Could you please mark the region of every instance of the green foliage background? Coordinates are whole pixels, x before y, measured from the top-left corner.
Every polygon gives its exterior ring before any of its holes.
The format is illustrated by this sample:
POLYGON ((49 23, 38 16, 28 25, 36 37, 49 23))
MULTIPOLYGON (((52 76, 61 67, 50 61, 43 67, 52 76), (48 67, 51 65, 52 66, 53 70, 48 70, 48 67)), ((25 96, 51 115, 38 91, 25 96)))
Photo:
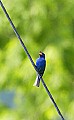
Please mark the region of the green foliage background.
MULTIPOLYGON (((74 0, 20 0, 3 0, 3 2, 16 27, 24 42, 32 57, 35 62, 37 60, 38 54, 40 50, 44 52, 45 51, 47 64, 45 73, 43 77, 47 85, 60 109, 66 120, 73 120, 74 118, 74 0)), ((3 12, 1 6, 0 9, 0 120, 61 120, 57 112, 48 96, 41 83, 39 88, 33 87, 33 83, 34 83, 36 77, 36 73, 32 66, 23 49, 20 43, 16 37, 4 13, 3 12)))

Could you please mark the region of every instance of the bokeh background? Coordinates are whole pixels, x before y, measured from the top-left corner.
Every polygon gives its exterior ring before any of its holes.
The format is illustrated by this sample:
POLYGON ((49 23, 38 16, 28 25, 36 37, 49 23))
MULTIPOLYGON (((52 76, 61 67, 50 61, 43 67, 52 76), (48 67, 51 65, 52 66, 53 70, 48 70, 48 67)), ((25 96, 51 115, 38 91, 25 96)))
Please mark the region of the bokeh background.
MULTIPOLYGON (((74 0, 2 0, 8 12, 24 42, 34 61, 35 62, 38 56, 38 54, 40 50, 44 52, 46 54, 46 58, 47 64, 45 73, 43 77, 56 102, 60 109, 66 120, 74 120, 74 0)), ((42 83, 41 83, 39 88, 33 87, 33 83, 34 83, 36 77, 36 73, 34 69, 24 51, 19 41, 13 31, 1 7, 0 8, 0 120, 61 120, 52 102, 49 98, 44 88, 43 87, 42 83)))

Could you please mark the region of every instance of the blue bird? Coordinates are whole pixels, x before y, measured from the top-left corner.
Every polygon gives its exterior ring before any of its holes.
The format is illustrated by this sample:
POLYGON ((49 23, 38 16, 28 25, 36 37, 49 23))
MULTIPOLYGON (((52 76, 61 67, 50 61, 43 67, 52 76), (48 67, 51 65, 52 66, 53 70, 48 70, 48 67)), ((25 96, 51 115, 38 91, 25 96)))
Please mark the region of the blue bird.
MULTIPOLYGON (((44 53, 40 51, 39 53, 39 57, 36 61, 36 66, 39 72, 39 73, 41 76, 42 77, 44 73, 46 65, 45 54, 44 53)), ((35 82, 33 86, 35 86, 39 87, 40 83, 40 79, 38 75, 37 76, 35 82)))

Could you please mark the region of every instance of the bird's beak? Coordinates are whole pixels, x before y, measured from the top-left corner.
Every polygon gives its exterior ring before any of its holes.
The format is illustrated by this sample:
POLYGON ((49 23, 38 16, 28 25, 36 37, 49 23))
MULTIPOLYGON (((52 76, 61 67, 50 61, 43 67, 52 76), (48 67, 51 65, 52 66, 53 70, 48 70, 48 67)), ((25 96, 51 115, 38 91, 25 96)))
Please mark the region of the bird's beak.
POLYGON ((42 55, 42 52, 40 50, 39 55, 42 55))

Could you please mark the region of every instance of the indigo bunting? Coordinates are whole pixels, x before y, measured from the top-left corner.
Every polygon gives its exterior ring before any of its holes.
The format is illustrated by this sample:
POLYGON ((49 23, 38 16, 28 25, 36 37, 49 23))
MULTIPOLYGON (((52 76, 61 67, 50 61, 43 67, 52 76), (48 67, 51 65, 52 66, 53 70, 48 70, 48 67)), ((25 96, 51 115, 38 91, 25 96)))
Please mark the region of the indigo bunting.
MULTIPOLYGON (((45 69, 46 65, 45 54, 44 53, 40 51, 39 53, 39 57, 36 61, 36 66, 38 70, 41 77, 43 76, 45 69)), ((33 86, 35 86, 39 87, 40 83, 40 79, 38 74, 35 81, 35 82, 33 86)))

